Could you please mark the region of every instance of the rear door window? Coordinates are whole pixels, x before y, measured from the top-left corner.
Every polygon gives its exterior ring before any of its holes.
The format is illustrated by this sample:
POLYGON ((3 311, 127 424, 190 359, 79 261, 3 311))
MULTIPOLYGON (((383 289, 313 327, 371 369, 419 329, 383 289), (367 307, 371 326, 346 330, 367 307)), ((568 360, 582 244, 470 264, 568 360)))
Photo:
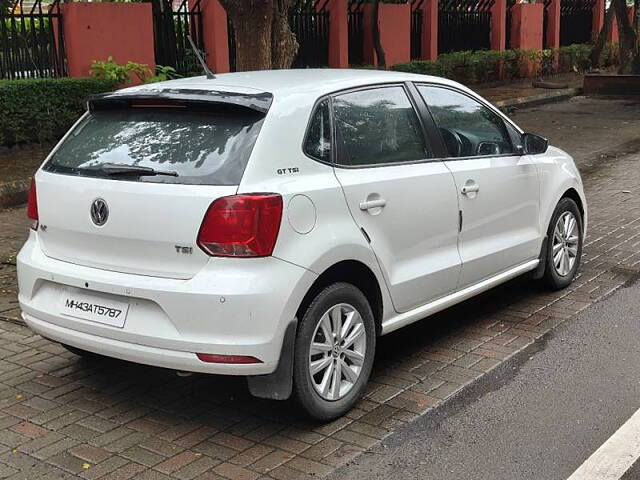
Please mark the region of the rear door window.
POLYGON ((88 114, 74 129, 45 165, 44 169, 51 172, 83 176, 161 183, 224 185, 238 185, 240 181, 264 120, 264 114, 256 111, 235 106, 210 105, 198 108, 174 107, 133 107, 129 108, 96 110, 88 114), (109 176, 101 169, 106 164, 146 167, 159 171, 174 172, 177 176, 149 176, 125 175, 109 176))
POLYGON ((428 158, 422 130, 416 113, 403 87, 399 86, 391 86, 372 89, 368 89, 337 95, 332 102, 336 127, 337 142, 341 145, 337 163, 344 166, 370 166, 419 161, 428 158))

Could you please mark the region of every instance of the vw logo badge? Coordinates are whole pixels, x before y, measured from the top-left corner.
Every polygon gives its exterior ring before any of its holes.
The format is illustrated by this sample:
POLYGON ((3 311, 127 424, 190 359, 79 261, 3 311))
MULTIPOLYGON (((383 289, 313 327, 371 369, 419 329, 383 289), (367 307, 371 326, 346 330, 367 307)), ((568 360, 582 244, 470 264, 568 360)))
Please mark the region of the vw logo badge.
POLYGON ((109 216, 109 210, 107 205, 105 201, 101 198, 96 198, 93 202, 90 209, 90 215, 93 222, 96 226, 100 226, 104 225, 107 221, 109 216))

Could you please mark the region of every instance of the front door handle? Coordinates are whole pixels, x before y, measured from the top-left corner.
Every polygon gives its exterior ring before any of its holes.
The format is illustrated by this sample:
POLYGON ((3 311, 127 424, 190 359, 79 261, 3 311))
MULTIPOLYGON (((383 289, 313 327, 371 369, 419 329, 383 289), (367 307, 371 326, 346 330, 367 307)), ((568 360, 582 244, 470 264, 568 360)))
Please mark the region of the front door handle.
POLYGON ((386 200, 385 200, 381 198, 377 199, 360 202, 359 207, 360 209, 364 211, 376 208, 381 208, 385 206, 386 204, 386 200))
POLYGON ((462 194, 467 195, 471 193, 477 193, 480 189, 478 184, 474 183, 470 183, 472 184, 467 184, 462 187, 461 192, 462 194))

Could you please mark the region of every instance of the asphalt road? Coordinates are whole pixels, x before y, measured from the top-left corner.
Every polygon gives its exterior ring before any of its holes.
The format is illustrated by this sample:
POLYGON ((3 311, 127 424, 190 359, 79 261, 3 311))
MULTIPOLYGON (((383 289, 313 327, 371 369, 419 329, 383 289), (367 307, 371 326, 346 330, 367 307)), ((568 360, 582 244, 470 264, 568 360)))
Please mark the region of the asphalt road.
MULTIPOLYGON (((561 326, 551 337, 540 342, 488 375, 437 410, 425 416, 389 437, 383 443, 330 477, 336 479, 402 479, 473 480, 560 480, 568 477, 640 407, 640 281, 620 290, 606 300, 586 310, 576 319, 561 326)), ((628 480, 640 478, 640 466, 636 463, 624 478, 628 480)))

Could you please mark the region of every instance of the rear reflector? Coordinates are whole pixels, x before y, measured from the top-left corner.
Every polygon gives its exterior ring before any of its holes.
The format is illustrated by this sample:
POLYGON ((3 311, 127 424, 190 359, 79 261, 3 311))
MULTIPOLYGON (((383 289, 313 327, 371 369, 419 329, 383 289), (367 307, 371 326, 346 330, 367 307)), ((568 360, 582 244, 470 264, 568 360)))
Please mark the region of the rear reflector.
POLYGON ((209 207, 202 222, 198 236, 197 243, 204 252, 212 256, 235 257, 264 257, 272 254, 278 235, 282 214, 282 197, 276 194, 267 193, 263 194, 236 195, 218 198, 209 207))
POLYGON ((197 357, 202 361, 208 363, 238 364, 250 364, 263 363, 258 359, 251 356, 229 355, 208 354, 202 353, 196 353, 197 357))
POLYGON ((37 199, 35 179, 32 178, 28 198, 27 214, 28 218, 33 221, 31 227, 34 231, 38 229, 38 222, 39 218, 38 211, 37 199))

